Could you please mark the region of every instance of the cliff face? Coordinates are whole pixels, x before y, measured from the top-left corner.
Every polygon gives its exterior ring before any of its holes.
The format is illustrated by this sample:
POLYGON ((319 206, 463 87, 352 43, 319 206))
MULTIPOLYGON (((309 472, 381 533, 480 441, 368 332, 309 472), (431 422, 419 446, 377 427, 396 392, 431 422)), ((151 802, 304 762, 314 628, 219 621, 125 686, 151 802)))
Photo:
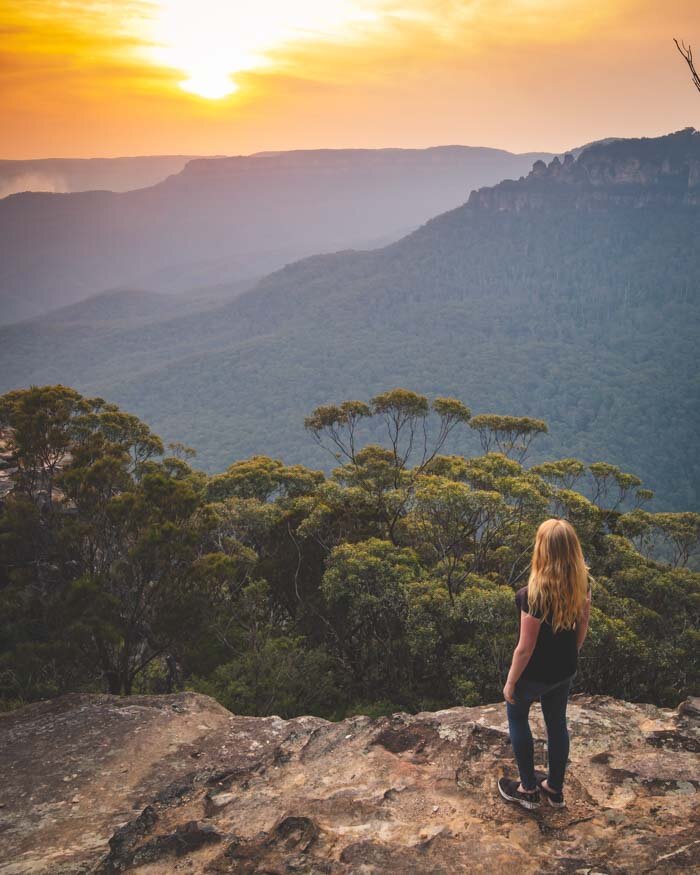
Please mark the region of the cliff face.
MULTIPOLYGON (((0 874, 29 873, 176 873, 377 873, 501 873, 608 873, 697 871, 700 864, 699 800, 700 699, 687 700, 676 711, 622 702, 605 697, 573 696, 570 706, 571 756, 565 810, 554 810, 545 804, 533 813, 505 803, 496 795, 496 780, 503 771, 515 775, 503 704, 374 719, 358 717, 334 724, 312 716, 290 720, 236 717, 206 697, 188 693, 161 697, 71 696, 0 716, 0 874)), ((534 721, 538 765, 544 762, 543 725, 537 708, 534 721)))
POLYGON ((649 139, 629 139, 603 143, 586 148, 576 159, 568 153, 561 162, 557 156, 548 165, 542 160, 536 161, 530 174, 516 181, 507 180, 493 187, 472 192, 468 203, 473 208, 519 211, 530 208, 539 209, 574 205, 578 210, 614 206, 642 207, 651 204, 673 204, 700 205, 700 132, 689 128, 664 137, 649 139))

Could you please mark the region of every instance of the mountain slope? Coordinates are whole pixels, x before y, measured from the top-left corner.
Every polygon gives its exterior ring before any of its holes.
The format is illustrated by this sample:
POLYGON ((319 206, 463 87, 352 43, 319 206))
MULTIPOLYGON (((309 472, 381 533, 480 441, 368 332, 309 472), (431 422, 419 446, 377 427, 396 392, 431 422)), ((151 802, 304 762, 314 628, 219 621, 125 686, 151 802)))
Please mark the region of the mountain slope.
POLYGON ((65 194, 31 192, 0 199, 0 324, 37 315, 114 287, 132 286, 169 292, 260 276, 302 256, 343 247, 379 245, 401 236, 439 212, 462 203, 472 188, 526 172, 536 155, 515 155, 499 150, 455 146, 421 150, 318 150, 190 161, 182 171, 150 187, 122 193, 93 191, 65 194))
MULTIPOLYGON (((697 205, 700 134, 687 131, 649 141, 620 141, 586 150, 576 162, 538 164, 527 179, 478 192, 464 206, 440 216, 392 246, 369 252, 346 252, 310 258, 273 273, 251 291, 221 305, 128 327, 103 324, 77 330, 48 318, 0 330, 0 388, 59 380, 112 399, 146 418, 165 438, 183 440, 198 449, 202 465, 219 470, 237 457, 260 452, 315 465, 328 462, 303 432, 302 417, 316 405, 349 397, 363 397, 396 385, 462 398, 476 412, 524 414, 548 420, 551 434, 538 442, 534 459, 555 453, 610 461, 641 476, 658 494, 657 508, 697 509, 700 504, 700 466, 696 451, 700 416, 697 361, 700 261, 700 210, 697 205)), ((452 442, 452 449, 473 447, 474 434, 467 430, 452 442)))
POLYGON ((94 190, 126 191, 156 184, 171 174, 180 172, 192 156, 162 156, 74 159, 36 159, 0 160, 0 198, 19 192, 29 191, 72 192, 94 190))

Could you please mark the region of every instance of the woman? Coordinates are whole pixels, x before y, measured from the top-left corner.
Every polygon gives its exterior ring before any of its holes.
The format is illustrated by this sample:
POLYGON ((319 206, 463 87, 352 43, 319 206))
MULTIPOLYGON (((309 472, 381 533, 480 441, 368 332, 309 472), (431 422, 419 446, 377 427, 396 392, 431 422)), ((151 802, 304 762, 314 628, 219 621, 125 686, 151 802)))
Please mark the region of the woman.
POLYGON ((588 629, 591 598, 591 581, 578 538, 572 525, 564 519, 548 519, 537 530, 528 584, 516 593, 515 600, 519 610, 520 634, 504 689, 511 742, 519 770, 520 782, 502 777, 497 784, 502 798, 532 810, 540 804, 540 791, 553 807, 564 807, 563 785, 569 749, 566 710, 570 686, 577 669, 577 658, 588 629), (528 719, 530 706, 536 699, 540 700, 547 732, 548 774, 535 772, 533 740, 528 719))

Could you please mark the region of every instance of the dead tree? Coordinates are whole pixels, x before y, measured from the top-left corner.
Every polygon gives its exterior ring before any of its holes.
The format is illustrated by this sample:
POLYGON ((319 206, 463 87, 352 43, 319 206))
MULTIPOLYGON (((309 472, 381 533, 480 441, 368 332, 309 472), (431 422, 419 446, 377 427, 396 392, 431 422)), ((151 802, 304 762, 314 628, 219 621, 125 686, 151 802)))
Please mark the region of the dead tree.
POLYGON ((690 70, 691 74, 692 80, 696 88, 700 91, 700 76, 696 70, 694 64, 691 45, 686 46, 683 41, 679 42, 675 37, 674 41, 679 52, 685 60, 690 70))

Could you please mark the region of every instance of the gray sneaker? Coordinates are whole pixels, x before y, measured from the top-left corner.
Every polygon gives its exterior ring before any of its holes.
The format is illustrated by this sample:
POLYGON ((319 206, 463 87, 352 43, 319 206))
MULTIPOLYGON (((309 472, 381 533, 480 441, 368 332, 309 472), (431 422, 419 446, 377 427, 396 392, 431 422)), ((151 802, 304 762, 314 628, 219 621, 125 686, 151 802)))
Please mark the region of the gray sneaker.
POLYGON ((547 779, 547 774, 537 771, 535 773, 537 785, 542 794, 547 800, 552 808, 564 808, 566 805, 562 791, 558 792, 555 792, 542 786, 543 781, 547 779))

